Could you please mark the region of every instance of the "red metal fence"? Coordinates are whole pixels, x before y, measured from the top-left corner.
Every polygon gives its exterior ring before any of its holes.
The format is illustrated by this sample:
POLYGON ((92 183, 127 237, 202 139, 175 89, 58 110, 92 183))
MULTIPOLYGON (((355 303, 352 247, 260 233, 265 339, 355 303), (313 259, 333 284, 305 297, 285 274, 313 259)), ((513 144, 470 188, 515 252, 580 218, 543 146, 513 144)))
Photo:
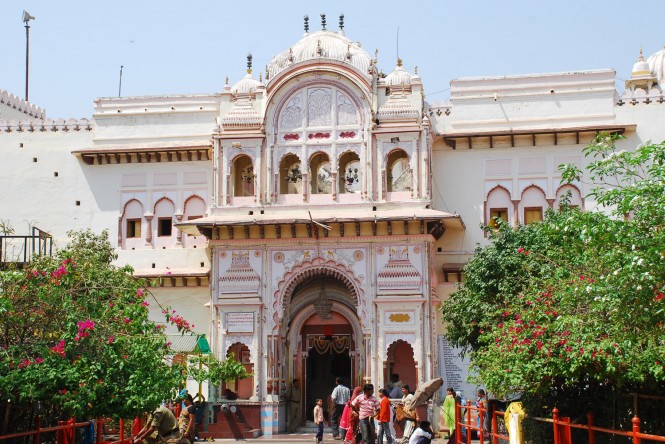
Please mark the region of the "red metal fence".
MULTIPOLYGON (((636 415, 632 420, 632 431, 626 431, 594 426, 594 418, 592 413, 587 414, 587 424, 570 423, 570 418, 560 417, 558 409, 554 407, 552 418, 533 418, 537 421, 553 424, 553 434, 554 444, 572 444, 571 430, 574 428, 588 430, 588 444, 595 444, 597 432, 617 436, 625 436, 632 439, 633 444, 642 444, 642 441, 661 442, 665 443, 665 436, 642 433, 640 429, 640 420, 636 415)), ((467 401, 467 405, 456 404, 456 415, 455 444, 471 444, 471 437, 473 430, 477 433, 480 444, 488 443, 497 444, 509 441, 509 437, 500 430, 498 418, 503 417, 504 411, 492 411, 490 431, 485 430, 485 420, 488 409, 472 406, 471 401, 467 401), (477 412, 479 423, 471 424, 472 412, 477 412), (462 414, 462 408, 466 409, 464 416, 462 414), (464 438, 462 429, 466 431, 464 438)))
MULTIPOLYGON (((75 422, 74 418, 67 421, 60 421, 57 426, 45 427, 41 427, 39 417, 35 421, 35 429, 27 431, 9 434, 0 436, 0 442, 25 437, 32 437, 33 444, 40 444, 42 436, 47 434, 56 433, 56 442, 59 444, 75 444, 76 440, 76 429, 90 426, 90 421, 80 422, 75 422)), ((124 421, 120 418, 118 430, 119 439, 114 441, 109 441, 104 439, 104 430, 105 426, 111 420, 99 418, 95 422, 95 443, 100 444, 131 444, 131 436, 125 438, 124 429, 124 421)))

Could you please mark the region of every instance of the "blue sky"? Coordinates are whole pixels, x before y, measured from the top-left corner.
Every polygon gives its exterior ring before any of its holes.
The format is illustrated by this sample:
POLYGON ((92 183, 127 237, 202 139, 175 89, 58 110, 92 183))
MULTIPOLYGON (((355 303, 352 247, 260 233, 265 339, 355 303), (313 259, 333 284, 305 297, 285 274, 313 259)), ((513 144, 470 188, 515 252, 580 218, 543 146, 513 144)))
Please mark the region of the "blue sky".
MULTIPOLYGON (((379 66, 386 74, 394 68, 396 56, 396 35, 399 26, 399 53, 409 71, 417 64, 429 102, 446 101, 450 82, 453 78, 615 68, 620 79, 628 78, 641 46, 647 56, 661 49, 665 43, 665 33, 649 11, 631 6, 629 2, 610 0, 478 0, 368 1, 356 0, 262 1, 194 0, 184 1, 122 0, 106 1, 0 0, 0 40, 2 47, 0 70, 0 88, 21 96, 25 94, 25 29, 20 17, 24 8, 37 18, 30 25, 30 101, 46 109, 49 118, 91 117, 96 97, 118 96, 119 68, 124 64, 122 96, 210 93, 221 91, 227 74, 232 84, 244 75, 247 52, 253 52, 256 76, 274 56, 303 37, 303 15, 310 16, 310 32, 321 29, 319 13, 326 12, 328 29, 337 29, 338 14, 345 13, 345 34, 372 54, 379 48, 379 66)), ((622 90, 623 80, 616 84, 622 90)))

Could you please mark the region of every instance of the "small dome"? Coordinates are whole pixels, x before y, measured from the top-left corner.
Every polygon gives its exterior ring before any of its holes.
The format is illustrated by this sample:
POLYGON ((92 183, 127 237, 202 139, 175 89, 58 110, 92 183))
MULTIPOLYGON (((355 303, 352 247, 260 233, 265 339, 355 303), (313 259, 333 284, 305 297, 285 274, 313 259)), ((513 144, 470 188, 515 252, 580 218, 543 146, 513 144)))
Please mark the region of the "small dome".
POLYGON ((644 59, 642 49, 640 49, 640 54, 639 54, 637 62, 633 65, 631 78, 647 77, 651 77, 651 69, 648 63, 644 59))
POLYGON ((278 74, 292 65, 309 60, 320 59, 331 59, 341 61, 351 65, 369 78, 369 70, 371 62, 370 56, 358 44, 351 41, 341 32, 322 30, 314 33, 306 33, 304 37, 294 45, 273 58, 268 66, 268 70, 270 80, 274 79, 278 74))
POLYGON ((651 73, 656 77, 659 84, 665 83, 665 48, 664 48, 650 56, 647 60, 651 73))
POLYGON ((254 79, 250 71, 244 78, 232 86, 231 91, 234 94, 254 94, 258 88, 264 87, 260 81, 254 79))
POLYGON ((409 73, 405 71, 402 66, 402 60, 398 59, 396 67, 394 71, 389 74, 385 77, 384 81, 387 86, 410 86, 413 82, 413 76, 409 73))

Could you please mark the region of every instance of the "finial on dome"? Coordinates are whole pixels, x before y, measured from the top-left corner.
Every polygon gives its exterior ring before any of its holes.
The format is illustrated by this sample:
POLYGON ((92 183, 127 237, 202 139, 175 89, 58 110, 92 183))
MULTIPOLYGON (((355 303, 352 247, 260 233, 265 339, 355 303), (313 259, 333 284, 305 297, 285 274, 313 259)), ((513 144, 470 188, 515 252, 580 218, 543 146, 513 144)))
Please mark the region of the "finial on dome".
POLYGON ((397 58, 397 65, 398 67, 402 67, 403 63, 402 59, 401 58, 397 58))
POLYGON ((639 54, 638 61, 644 61, 643 52, 642 48, 641 46, 639 54))
POLYGON ((305 15, 304 18, 304 27, 305 33, 308 33, 309 31, 309 19, 308 15, 305 15))
POLYGON ((269 72, 268 65, 266 65, 265 70, 265 78, 267 82, 269 79, 269 72))
POLYGON ((342 30, 343 32, 344 26, 344 14, 342 13, 339 17, 339 24, 340 30, 342 30))
POLYGON ((263 77, 261 72, 259 75, 259 82, 262 83, 263 81, 263 77))
POLYGON ((374 58, 374 62, 375 64, 378 60, 378 56, 379 50, 377 49, 379 48, 375 49, 374 58))
POLYGON ((321 13, 320 15, 321 19, 321 23, 323 31, 324 30, 326 30, 326 15, 325 13, 321 13))
POLYGON ((252 61, 253 57, 250 51, 247 56, 247 73, 250 74, 252 73, 252 61))
POLYGON ((415 66, 414 69, 414 74, 417 75, 418 75, 418 66, 415 66))
POLYGON ((225 78, 225 85, 227 86, 229 85, 229 81, 228 74, 225 78))

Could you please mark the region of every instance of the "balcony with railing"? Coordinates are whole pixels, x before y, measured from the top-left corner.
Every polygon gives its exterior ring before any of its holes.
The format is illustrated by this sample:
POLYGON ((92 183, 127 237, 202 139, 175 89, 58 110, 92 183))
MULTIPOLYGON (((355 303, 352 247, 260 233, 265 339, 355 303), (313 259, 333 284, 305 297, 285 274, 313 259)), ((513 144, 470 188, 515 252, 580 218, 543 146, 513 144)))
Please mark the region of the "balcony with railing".
POLYGON ((53 239, 50 234, 33 226, 31 235, 0 234, 0 269, 6 268, 12 264, 19 267, 23 267, 31 261, 36 256, 51 256, 53 253, 53 239))

